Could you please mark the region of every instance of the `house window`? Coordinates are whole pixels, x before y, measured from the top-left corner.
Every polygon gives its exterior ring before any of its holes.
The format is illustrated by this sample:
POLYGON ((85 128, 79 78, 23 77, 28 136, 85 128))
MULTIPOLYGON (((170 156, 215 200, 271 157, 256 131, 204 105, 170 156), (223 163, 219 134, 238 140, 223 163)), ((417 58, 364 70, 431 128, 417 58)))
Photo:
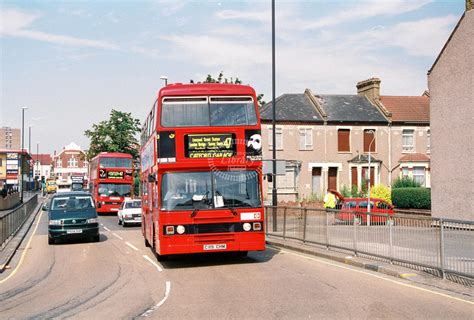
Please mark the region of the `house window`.
POLYGON ((402 178, 408 178, 409 176, 409 171, 408 167, 403 167, 402 170, 402 178))
POLYGON ((73 155, 68 161, 68 167, 73 167, 73 168, 77 167, 78 162, 77 161, 75 157, 73 155))
POLYGON ((299 131, 299 149, 302 150, 311 150, 313 149, 313 145, 312 130, 311 128, 300 128, 299 131))
POLYGON ((375 152, 376 149, 375 130, 371 129, 368 129, 364 130, 363 138, 363 142, 364 152, 367 153, 369 152, 369 146, 370 148, 370 152, 375 152))
POLYGON ((430 144, 431 136, 430 129, 428 129, 427 132, 427 151, 429 154, 430 150, 430 144))
POLYGON ((350 129, 339 129, 338 132, 338 152, 350 152, 350 129))
POLYGON ((423 167, 414 167, 413 170, 413 177, 414 181, 418 182, 421 186, 424 186, 425 184, 425 168, 423 167))
POLYGON ((59 157, 57 160, 57 166, 58 168, 62 168, 62 161, 59 157))
POLYGON ((414 147, 414 130, 412 129, 404 129, 402 133, 402 137, 403 151, 406 152, 413 152, 415 148, 414 147))
MULTIPOLYGON (((277 126, 276 130, 275 135, 276 133, 276 150, 283 150, 282 139, 282 132, 283 132, 282 128, 278 128, 277 126)), ((270 127, 269 132, 269 140, 268 138, 269 144, 269 149, 272 150, 273 150, 273 139, 272 130, 270 127)))

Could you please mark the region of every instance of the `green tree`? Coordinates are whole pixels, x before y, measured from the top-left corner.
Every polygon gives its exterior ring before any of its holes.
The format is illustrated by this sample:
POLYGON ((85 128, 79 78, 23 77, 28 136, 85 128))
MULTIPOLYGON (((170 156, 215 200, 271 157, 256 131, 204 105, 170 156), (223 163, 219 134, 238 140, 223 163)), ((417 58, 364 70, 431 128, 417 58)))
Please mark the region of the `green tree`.
POLYGON ((91 159, 101 152, 119 152, 128 153, 132 155, 134 159, 138 159, 139 146, 136 134, 140 132, 140 121, 132 117, 131 113, 122 112, 112 109, 109 119, 102 121, 97 124, 93 124, 91 129, 86 130, 85 134, 90 140, 90 146, 86 156, 89 161, 91 159))

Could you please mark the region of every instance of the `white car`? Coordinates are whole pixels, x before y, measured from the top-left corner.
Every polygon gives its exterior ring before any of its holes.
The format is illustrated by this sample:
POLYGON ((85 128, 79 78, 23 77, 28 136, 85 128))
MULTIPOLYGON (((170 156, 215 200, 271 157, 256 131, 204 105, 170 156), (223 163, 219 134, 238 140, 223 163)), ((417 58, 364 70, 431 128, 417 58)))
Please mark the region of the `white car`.
POLYGON ((118 212, 118 224, 124 227, 129 224, 141 224, 141 199, 125 199, 120 208, 118 212))

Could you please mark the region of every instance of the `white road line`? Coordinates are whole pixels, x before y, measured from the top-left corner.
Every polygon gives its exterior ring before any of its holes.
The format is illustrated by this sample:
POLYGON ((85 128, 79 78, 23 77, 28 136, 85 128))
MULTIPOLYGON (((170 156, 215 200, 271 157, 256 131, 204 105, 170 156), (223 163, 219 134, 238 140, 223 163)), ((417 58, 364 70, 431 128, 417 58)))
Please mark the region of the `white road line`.
POLYGON ((147 255, 143 255, 143 259, 144 258, 147 260, 157 268, 159 272, 163 271, 163 269, 155 262, 148 256, 147 255))
POLYGON ((104 228, 106 231, 110 231, 110 229, 104 226, 104 228))
POLYGON ((370 276, 387 281, 403 286, 434 294, 447 298, 474 305, 474 302, 449 295, 420 287, 388 278, 375 274, 353 268, 348 267, 334 263, 329 262, 324 260, 289 251, 283 249, 279 249, 272 246, 268 246, 275 250, 289 254, 301 257, 328 265, 352 271, 370 276))
POLYGON ((102 222, 100 225, 103 226, 104 226, 102 222))
POLYGON ((128 246, 136 251, 140 250, 139 249, 135 247, 135 246, 128 242, 125 242, 128 246))
POLYGON ((139 316, 146 317, 148 317, 153 311, 157 310, 160 306, 164 304, 168 297, 170 293, 171 285, 170 281, 167 281, 166 284, 165 296, 163 298, 160 302, 139 316))
POLYGON ((123 238, 117 234, 115 233, 113 233, 114 236, 121 240, 123 240, 123 238))

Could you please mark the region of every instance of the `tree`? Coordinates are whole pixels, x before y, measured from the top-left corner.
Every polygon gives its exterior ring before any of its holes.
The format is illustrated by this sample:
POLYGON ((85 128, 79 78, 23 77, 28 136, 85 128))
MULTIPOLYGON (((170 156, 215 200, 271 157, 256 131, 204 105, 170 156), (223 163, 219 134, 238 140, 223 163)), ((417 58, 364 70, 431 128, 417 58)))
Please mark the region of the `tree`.
MULTIPOLYGON (((221 71, 217 77, 217 79, 213 78, 212 74, 208 74, 205 80, 197 83, 216 83, 235 84, 242 84, 242 80, 240 80, 237 76, 234 80, 231 76, 229 81, 229 79, 224 77, 223 71, 221 71)), ((262 108, 266 103, 263 99, 264 94, 258 94, 257 97, 257 101, 259 108, 262 108)), ((196 83, 191 78, 190 83, 196 83)))
POLYGON ((85 135, 90 138, 90 146, 86 156, 89 161, 91 159, 101 152, 121 152, 131 154, 135 160, 138 159, 139 146, 136 134, 140 132, 140 121, 132 117, 131 113, 122 112, 112 109, 109 119, 102 121, 97 124, 93 124, 91 129, 85 130, 85 135))

